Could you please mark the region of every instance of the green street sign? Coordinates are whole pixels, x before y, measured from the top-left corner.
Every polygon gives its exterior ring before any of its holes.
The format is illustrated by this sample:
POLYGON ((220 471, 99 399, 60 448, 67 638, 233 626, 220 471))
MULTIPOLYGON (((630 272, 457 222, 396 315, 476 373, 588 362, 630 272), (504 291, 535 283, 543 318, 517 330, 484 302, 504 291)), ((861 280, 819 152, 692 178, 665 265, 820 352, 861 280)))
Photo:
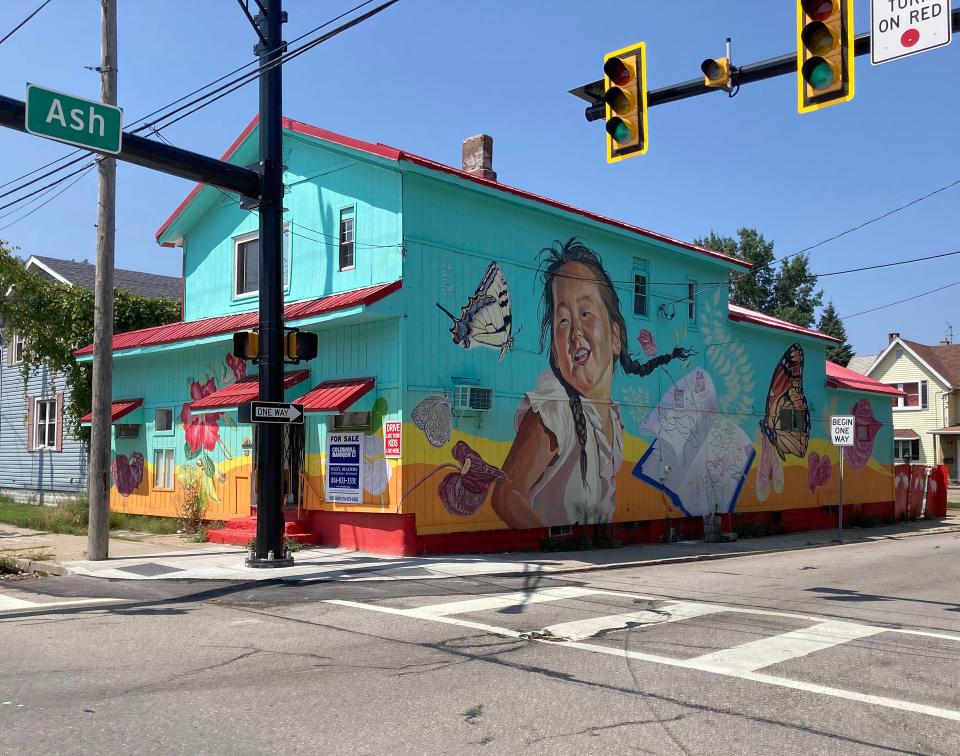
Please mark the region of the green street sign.
POLYGON ((122 131, 122 108, 77 97, 27 83, 25 128, 29 133, 101 152, 117 154, 121 151, 122 131))

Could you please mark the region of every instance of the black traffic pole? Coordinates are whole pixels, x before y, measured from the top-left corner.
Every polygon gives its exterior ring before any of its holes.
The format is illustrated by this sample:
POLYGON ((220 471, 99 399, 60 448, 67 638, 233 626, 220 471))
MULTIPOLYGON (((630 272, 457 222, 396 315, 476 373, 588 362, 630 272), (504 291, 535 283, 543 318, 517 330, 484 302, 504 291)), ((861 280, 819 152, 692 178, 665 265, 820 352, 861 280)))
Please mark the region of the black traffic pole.
MULTIPOLYGON (((732 69, 731 85, 739 86, 784 75, 795 74, 797 69, 797 58, 795 52, 732 69)), ((647 108, 696 96, 726 91, 724 89, 705 86, 703 76, 683 82, 649 91, 647 108)), ((605 119, 605 111, 602 99, 604 91, 603 80, 598 80, 569 91, 573 94, 591 103, 585 110, 585 117, 588 122, 605 119)), ((868 31, 855 36, 854 41, 854 56, 868 55, 871 50, 871 36, 868 31)), ((954 9, 951 15, 951 26, 954 33, 960 33, 960 9, 954 9)))
MULTIPOLYGON (((282 26, 285 21, 281 0, 262 0, 256 20, 262 40, 255 48, 261 69, 259 80, 259 139, 262 188, 259 209, 259 395, 260 401, 279 402, 284 401, 283 378, 284 359, 283 340, 282 240, 283 205, 282 160, 282 64, 274 65, 283 53, 282 26)), ((294 563, 284 550, 283 525, 281 424, 258 424, 256 432, 257 530, 255 557, 246 559, 248 567, 282 567, 294 563)))

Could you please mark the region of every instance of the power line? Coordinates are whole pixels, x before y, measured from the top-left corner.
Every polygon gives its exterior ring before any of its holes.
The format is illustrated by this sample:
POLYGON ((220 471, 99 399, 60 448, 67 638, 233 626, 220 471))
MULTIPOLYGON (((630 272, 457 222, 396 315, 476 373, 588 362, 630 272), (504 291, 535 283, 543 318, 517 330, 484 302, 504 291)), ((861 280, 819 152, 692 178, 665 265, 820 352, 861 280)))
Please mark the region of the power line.
POLYGON ((960 280, 907 298, 906 298, 882 305, 850 315, 842 316, 843 321, 851 318, 881 310, 900 304, 908 302, 955 286, 960 285, 960 280))
POLYGON ((946 257, 960 255, 960 250, 921 257, 913 258, 868 266, 824 273, 811 274, 811 278, 819 278, 865 271, 897 266, 946 257))
POLYGON ((2 38, 0 38, 0 46, 15 33, 26 24, 52 0, 45 0, 41 4, 16 26, 2 38))
POLYGON ((85 177, 94 167, 94 165, 89 165, 73 181, 54 194, 36 207, 15 220, 1 227, 0 232, 23 220, 51 202, 85 177))

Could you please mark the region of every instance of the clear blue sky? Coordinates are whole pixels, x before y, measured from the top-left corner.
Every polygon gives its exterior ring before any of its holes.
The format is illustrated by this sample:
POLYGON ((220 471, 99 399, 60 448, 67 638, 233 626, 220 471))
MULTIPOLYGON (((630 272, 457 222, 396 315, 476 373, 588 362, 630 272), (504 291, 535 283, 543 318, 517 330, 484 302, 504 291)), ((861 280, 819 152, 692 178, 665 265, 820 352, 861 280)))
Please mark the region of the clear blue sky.
MULTIPOLYGON (((795 79, 786 76, 744 87, 735 100, 718 93, 651 109, 649 154, 611 166, 604 161, 602 124, 586 124, 582 104, 566 90, 600 77, 603 53, 643 39, 647 44, 650 88, 697 77, 702 58, 722 54, 725 36, 733 36, 735 64, 754 62, 795 49, 794 3, 765 0, 621 3, 615 20, 600 16, 600 4, 571 0, 403 0, 384 13, 285 65, 284 112, 293 118, 458 165, 461 139, 483 131, 495 137, 495 167, 501 181, 683 239, 754 225, 775 242, 778 256, 794 252, 960 178, 955 139, 960 43, 879 67, 857 58, 855 101, 803 116, 796 114, 795 79)), ((128 123, 252 59, 253 33, 234 0, 122 1, 119 15, 119 100, 128 123)), ((85 68, 100 63, 98 0, 54 0, 0 48, 0 93, 23 100, 27 81, 88 97, 99 97, 99 76, 85 68)), ((811 253, 811 268, 821 272, 960 249, 955 220, 959 186, 811 253)), ((156 247, 153 234, 192 187, 187 181, 121 163, 118 172, 117 266, 179 275, 179 251, 156 247)), ((0 238, 28 253, 91 260, 95 259, 96 173, 23 220, 4 228, 35 206, 0 213, 0 238)), ((960 287, 845 322, 857 352, 878 351, 891 330, 925 343, 937 343, 951 321, 960 335, 960 287)), ((843 316, 960 279, 959 257, 821 281, 843 316)), ((173 144, 211 155, 220 155, 257 110, 255 83, 162 132, 173 144)), ((0 184, 66 153, 69 147, 0 128, 0 184)), ((357 3, 345 1, 287 0, 289 40, 357 3)), ((37 6, 41 0, 8 0, 0 5, 0 37, 37 6)), ((869 28, 869 3, 857 0, 856 32, 869 28)))

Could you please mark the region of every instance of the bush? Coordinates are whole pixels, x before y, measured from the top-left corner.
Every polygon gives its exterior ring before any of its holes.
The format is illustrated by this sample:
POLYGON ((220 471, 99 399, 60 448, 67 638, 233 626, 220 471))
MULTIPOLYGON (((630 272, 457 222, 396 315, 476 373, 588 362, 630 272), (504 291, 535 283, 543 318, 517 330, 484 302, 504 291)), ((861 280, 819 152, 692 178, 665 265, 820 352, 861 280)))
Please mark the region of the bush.
POLYGON ((203 522, 207 504, 200 473, 194 468, 181 468, 193 470, 193 475, 185 474, 180 476, 181 492, 177 501, 177 520, 180 530, 187 535, 196 537, 202 528, 204 531, 204 542, 206 538, 206 533, 203 527, 203 522))

